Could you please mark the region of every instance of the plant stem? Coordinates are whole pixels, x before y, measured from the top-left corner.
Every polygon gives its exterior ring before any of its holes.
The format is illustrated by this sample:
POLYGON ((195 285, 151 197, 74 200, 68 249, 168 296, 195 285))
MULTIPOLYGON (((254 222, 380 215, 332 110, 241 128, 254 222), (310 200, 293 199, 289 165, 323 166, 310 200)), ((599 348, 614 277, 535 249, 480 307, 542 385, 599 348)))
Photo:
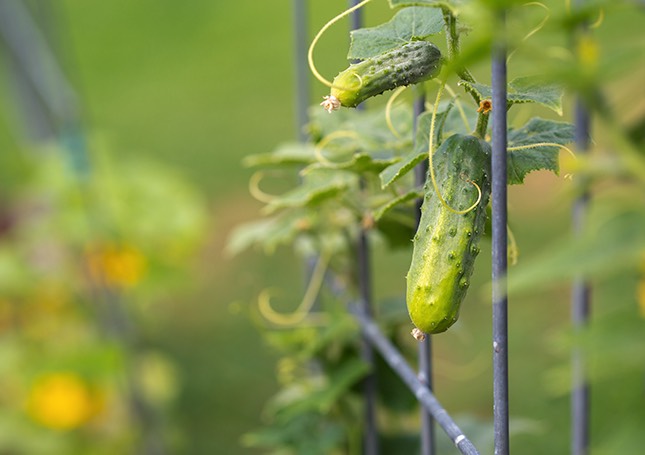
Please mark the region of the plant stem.
MULTIPOLYGON (((455 63, 459 58, 460 53, 459 34, 457 27, 457 19, 452 13, 449 8, 442 8, 445 26, 448 52, 450 61, 455 63)), ((457 63, 456 73, 461 79, 473 83, 477 82, 467 68, 459 63, 457 63)), ((470 94, 478 106, 480 104, 481 98, 475 90, 469 87, 465 87, 466 92, 470 94)))
POLYGON ((478 115, 477 122, 475 129, 473 133, 475 136, 485 140, 486 139, 486 135, 489 119, 489 114, 483 112, 478 115))

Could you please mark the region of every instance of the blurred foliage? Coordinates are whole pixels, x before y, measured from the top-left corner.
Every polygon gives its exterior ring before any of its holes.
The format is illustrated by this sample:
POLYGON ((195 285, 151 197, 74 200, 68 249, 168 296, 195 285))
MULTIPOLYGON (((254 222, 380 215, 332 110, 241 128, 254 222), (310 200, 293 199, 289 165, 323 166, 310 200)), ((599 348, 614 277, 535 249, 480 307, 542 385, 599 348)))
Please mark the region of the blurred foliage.
MULTIPOLYGON (((91 179, 71 168, 67 150, 53 146, 14 154, 20 165, 20 179, 13 174, 13 184, 2 208, 6 222, 0 241, 0 354, 2 369, 0 418, 6 431, 0 435, 0 452, 21 454, 130 453, 145 445, 150 432, 161 432, 162 428, 150 428, 153 416, 168 413, 179 388, 177 371, 169 357, 141 344, 137 331, 145 329, 138 321, 140 312, 149 309, 159 298, 184 285, 189 275, 194 252, 202 245, 207 221, 202 200, 182 178, 160 164, 136 158, 113 161, 111 152, 104 146, 93 147, 91 179)), ((172 431, 166 428, 162 444, 173 445, 172 431)))

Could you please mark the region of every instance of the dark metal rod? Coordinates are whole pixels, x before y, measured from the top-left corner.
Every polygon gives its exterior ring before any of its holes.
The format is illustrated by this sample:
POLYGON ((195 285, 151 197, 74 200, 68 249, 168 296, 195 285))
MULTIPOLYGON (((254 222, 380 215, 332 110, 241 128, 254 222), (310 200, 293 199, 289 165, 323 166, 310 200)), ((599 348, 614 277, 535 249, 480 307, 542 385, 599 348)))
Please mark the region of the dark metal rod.
POLYGON ((308 0, 293 0, 293 18, 295 66, 295 83, 296 87, 295 112, 297 135, 299 142, 307 142, 307 135, 304 128, 308 121, 308 109, 310 101, 309 78, 309 69, 307 63, 308 23, 308 0))
MULTIPOLYGON (((493 50, 492 63, 492 102, 493 106, 492 143, 492 269, 493 291, 492 299, 493 305, 493 371, 495 455, 506 455, 510 454, 509 429, 508 357, 508 301, 505 280, 507 269, 507 131, 507 93, 506 50, 504 44, 498 43, 493 50)), ((500 21, 504 22, 503 16, 500 21)))
MULTIPOLYGON (((586 376, 585 356, 580 348, 574 347, 571 354, 572 370, 571 425, 571 455, 585 455, 589 454, 590 430, 590 391, 586 376)), ((571 314, 573 329, 580 330, 587 324, 590 317, 590 307, 591 291, 589 283, 577 276, 572 285, 571 306, 571 314)), ((575 139, 577 151, 584 154, 589 150, 591 121, 589 111, 580 99, 577 99, 575 109, 575 139)), ((590 195, 586 190, 575 202, 572 211, 572 228, 574 233, 577 234, 583 231, 590 195)), ((588 34, 588 27, 584 24, 579 32, 588 34)), ((575 2, 581 4, 582 0, 575 2)))
MULTIPOLYGON (((419 349, 418 356, 419 374, 418 372, 419 381, 432 391, 433 387, 432 343, 432 338, 429 334, 420 344, 419 349)), ((421 455, 435 455, 436 452, 434 424, 434 420, 429 412, 424 408, 421 409, 421 455)), ((415 134, 416 130, 418 117, 425 111, 425 102, 426 100, 422 85, 419 85, 419 93, 414 102, 414 114, 415 134)), ((428 160, 423 160, 415 169, 415 182, 417 186, 423 186, 427 178, 428 166, 428 160)), ((423 199, 422 198, 417 201, 416 213, 417 217, 416 224, 419 224, 423 199)))
POLYGON ((433 416, 436 421, 450 438, 461 453, 467 455, 479 455, 478 451, 472 443, 464 434, 426 385, 422 383, 402 355, 396 348, 382 333, 375 323, 362 309, 362 303, 350 309, 359 322, 364 336, 378 351, 385 361, 409 388, 427 412, 433 416))
MULTIPOLYGON (((376 405, 377 387, 375 371, 375 356, 373 348, 369 342, 364 339, 361 346, 361 357, 371 368, 371 372, 365 378, 363 382, 364 407, 363 455, 379 455, 378 432, 376 418, 376 405)), ((370 251, 367 230, 361 229, 358 240, 357 251, 359 292, 362 304, 362 311, 368 315, 372 315, 372 281, 370 265, 370 251)), ((362 17, 361 10, 352 12, 350 29, 354 30, 362 27, 362 17)), ((349 6, 353 7, 361 0, 349 0, 349 6)), ((362 180, 361 186, 365 185, 362 180)), ((364 106, 359 106, 360 110, 364 106)))
POLYGON ((43 102, 54 116, 60 121, 67 122, 77 118, 77 96, 71 85, 65 76, 46 40, 30 15, 23 2, 17 1, 0 0, 0 33, 6 44, 7 48, 22 67, 25 74, 43 102))

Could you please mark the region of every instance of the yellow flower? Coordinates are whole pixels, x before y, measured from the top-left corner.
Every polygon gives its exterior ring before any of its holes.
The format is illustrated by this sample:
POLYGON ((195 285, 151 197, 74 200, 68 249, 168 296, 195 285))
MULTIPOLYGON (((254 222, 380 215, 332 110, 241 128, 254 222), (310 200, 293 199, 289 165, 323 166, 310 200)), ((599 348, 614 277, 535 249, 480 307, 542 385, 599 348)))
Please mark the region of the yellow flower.
POLYGON ((91 391, 83 380, 73 373, 54 373, 42 377, 34 385, 30 393, 28 406, 29 414, 38 422, 47 427, 58 430, 68 430, 76 428, 82 425, 94 414, 95 406, 91 391))
POLYGON ((645 278, 640 280, 638 284, 637 291, 637 298, 639 306, 641 316, 645 319, 645 278))
POLYGON ((88 255, 90 272, 95 279, 99 279, 107 285, 126 288, 131 287, 140 282, 145 272, 146 266, 145 257, 136 249, 128 246, 118 247, 114 245, 108 245, 92 250, 88 255))

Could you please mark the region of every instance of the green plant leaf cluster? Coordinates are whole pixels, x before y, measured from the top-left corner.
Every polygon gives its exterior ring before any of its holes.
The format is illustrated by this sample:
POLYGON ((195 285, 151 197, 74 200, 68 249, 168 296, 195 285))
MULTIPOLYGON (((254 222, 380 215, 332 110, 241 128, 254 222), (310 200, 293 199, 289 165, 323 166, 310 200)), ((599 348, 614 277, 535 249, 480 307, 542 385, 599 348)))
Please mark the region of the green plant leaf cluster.
POLYGON ((443 17, 440 10, 433 8, 412 7, 400 10, 388 23, 371 28, 363 28, 351 32, 351 42, 348 55, 349 60, 370 58, 389 51, 414 40, 423 40, 442 31, 443 27, 443 17))

